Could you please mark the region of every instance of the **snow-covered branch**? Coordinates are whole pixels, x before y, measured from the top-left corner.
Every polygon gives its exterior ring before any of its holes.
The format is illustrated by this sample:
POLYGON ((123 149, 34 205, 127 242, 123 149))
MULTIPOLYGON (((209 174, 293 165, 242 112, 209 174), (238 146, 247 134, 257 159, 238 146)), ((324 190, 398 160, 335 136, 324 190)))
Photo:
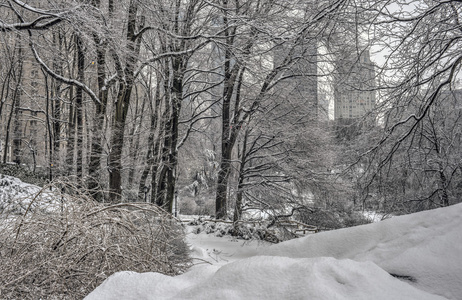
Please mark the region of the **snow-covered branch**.
POLYGON ((101 102, 97 95, 86 85, 83 83, 74 79, 65 77, 54 72, 41 58, 38 53, 32 40, 31 39, 29 44, 33 54, 36 60, 40 65, 46 72, 49 75, 53 78, 60 81, 70 85, 79 87, 83 89, 90 97, 93 101, 100 104, 101 102))

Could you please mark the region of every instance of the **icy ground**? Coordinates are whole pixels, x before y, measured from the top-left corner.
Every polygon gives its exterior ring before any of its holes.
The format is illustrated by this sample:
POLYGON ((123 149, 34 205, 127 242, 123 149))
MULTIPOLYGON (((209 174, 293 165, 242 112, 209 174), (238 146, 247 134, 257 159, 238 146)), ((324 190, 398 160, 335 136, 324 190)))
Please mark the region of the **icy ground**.
POLYGON ((86 299, 289 299, 375 299, 420 299, 462 299, 462 204, 390 219, 376 223, 317 234, 271 246, 254 241, 250 243, 228 237, 221 238, 203 233, 196 235, 189 233, 187 238, 192 248, 196 265, 180 276, 171 277, 156 273, 119 272, 111 276, 90 294, 86 299))

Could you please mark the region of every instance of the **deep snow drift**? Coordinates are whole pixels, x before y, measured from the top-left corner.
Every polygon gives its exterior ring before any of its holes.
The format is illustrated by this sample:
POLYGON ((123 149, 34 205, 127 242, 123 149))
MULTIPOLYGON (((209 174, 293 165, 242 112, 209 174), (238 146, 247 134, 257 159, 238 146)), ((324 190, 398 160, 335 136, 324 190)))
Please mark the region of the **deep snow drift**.
POLYGON ((390 273, 402 276, 410 276, 413 280, 412 285, 429 292, 444 296, 450 299, 462 299, 462 203, 451 207, 399 217, 368 225, 328 232, 302 239, 292 240, 280 245, 276 245, 264 252, 265 255, 280 256, 288 256, 294 258, 301 258, 327 256, 339 259, 352 259, 356 261, 371 261, 390 273))
POLYGON ((251 244, 241 247, 241 243, 223 237, 219 244, 217 237, 204 235, 189 236, 188 241, 193 244, 194 253, 213 258, 212 253, 220 254, 225 252, 227 242, 229 246, 227 259, 207 260, 214 265, 205 264, 197 265, 185 274, 175 277, 166 276, 156 273, 146 273, 120 272, 110 277, 85 299, 327 299, 462 299, 462 204, 449 207, 395 218, 376 223, 345 229, 321 233, 267 247, 251 244), (255 255, 245 259, 246 254, 255 255), (251 249, 246 253, 245 247, 251 249))

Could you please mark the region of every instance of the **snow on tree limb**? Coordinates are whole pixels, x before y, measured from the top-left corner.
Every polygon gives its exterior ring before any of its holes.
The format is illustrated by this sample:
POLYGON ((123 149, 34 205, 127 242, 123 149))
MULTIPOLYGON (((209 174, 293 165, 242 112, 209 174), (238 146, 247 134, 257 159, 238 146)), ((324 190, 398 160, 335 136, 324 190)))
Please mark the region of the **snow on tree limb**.
POLYGON ((26 30, 44 30, 49 28, 61 22, 63 20, 59 18, 55 18, 48 16, 41 16, 31 22, 20 23, 6 24, 2 21, 0 19, 0 31, 26 30), (42 22, 46 20, 48 20, 46 22, 42 22))
POLYGON ((29 44, 34 56, 36 60, 40 65, 46 72, 48 74, 55 79, 70 85, 76 86, 81 88, 89 95, 92 100, 99 104, 101 104, 100 100, 94 92, 86 85, 74 79, 68 78, 67 78, 56 73, 42 60, 37 51, 35 48, 34 44, 31 39, 29 44))

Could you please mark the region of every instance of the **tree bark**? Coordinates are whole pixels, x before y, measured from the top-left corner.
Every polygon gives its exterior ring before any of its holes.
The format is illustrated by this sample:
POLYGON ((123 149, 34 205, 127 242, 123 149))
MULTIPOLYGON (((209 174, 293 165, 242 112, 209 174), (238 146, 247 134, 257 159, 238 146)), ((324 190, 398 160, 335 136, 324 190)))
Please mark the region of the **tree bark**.
POLYGON ((23 68, 23 62, 22 64, 23 57, 22 44, 20 41, 18 51, 19 66, 19 70, 16 76, 16 83, 14 95, 13 94, 14 100, 14 115, 15 117, 13 131, 13 154, 14 158, 13 161, 19 165, 21 162, 21 156, 22 136, 21 123, 20 119, 21 107, 20 109, 21 103, 22 86, 23 68))
POLYGON ((128 186, 132 186, 134 182, 135 178, 135 172, 138 159, 138 155, 140 146, 140 139, 141 135, 139 131, 143 124, 145 107, 147 101, 150 101, 150 97, 144 95, 141 106, 141 110, 138 110, 138 103, 136 103, 137 108, 135 111, 135 120, 131 129, 129 147, 131 160, 129 169, 128 180, 128 186), (137 123, 136 121, 137 117, 139 119, 137 123))
MULTIPOLYGON (((222 119, 221 155, 221 159, 220 164, 217 181, 216 201, 216 208, 215 210, 217 219, 225 219, 227 216, 227 197, 228 183, 231 167, 232 152, 240 127, 238 124, 239 120, 239 101, 240 103, 239 91, 243 78, 244 69, 239 69, 236 64, 231 68, 230 61, 230 55, 228 54, 225 56, 228 57, 225 62, 225 78, 223 94, 222 119), (234 92, 234 88, 237 79, 238 82, 237 93, 235 96, 235 106, 234 104, 235 114, 233 120, 231 120, 231 102, 234 92), (241 72, 239 78, 236 79, 240 70, 241 72)), ((228 49, 226 53, 230 53, 228 49)))
MULTIPOLYGON (((149 133, 147 146, 148 150, 145 159, 146 163, 143 170, 140 180, 138 191, 138 201, 142 201, 144 196, 144 189, 147 185, 146 181, 150 171, 157 162, 158 148, 158 143, 155 139, 160 111, 160 105, 161 101, 160 92, 160 86, 161 82, 159 78, 156 87, 154 105, 153 104, 150 95, 149 98, 150 113, 151 117, 150 124, 150 129, 149 133)), ((153 178, 152 182, 154 182, 154 188, 151 182, 151 185, 151 202, 154 202, 155 198, 152 195, 155 195, 155 172, 151 172, 153 178)), ((151 76, 149 79, 149 86, 151 86, 151 76)))
MULTIPOLYGON (((11 122, 13 121, 13 116, 19 114, 20 101, 20 97, 22 90, 23 64, 22 50, 21 43, 18 43, 13 50, 15 52, 17 46, 18 50, 18 65, 17 70, 14 65, 15 63, 12 59, 11 64, 7 79, 2 90, 2 94, 4 95, 5 99, 9 97, 10 83, 13 82, 15 84, 12 96, 12 103, 10 112, 7 123, 5 139, 4 148, 3 159, 3 163, 7 163, 8 150, 9 146, 11 122), (7 91, 4 93, 3 90, 7 91)), ((14 128, 13 134, 15 135, 17 129, 16 122, 20 122, 19 121, 17 116, 14 122, 14 128)), ((15 55, 12 55, 12 57, 14 60, 15 55)), ((14 140, 17 137, 13 137, 14 140)), ((15 151, 20 151, 18 150, 12 150, 15 151)))
MULTIPOLYGON (((93 35, 93 40, 96 47, 96 59, 97 77, 98 97, 101 102, 94 102, 95 106, 95 117, 93 121, 91 132, 92 132, 90 147, 89 172, 87 186, 93 198, 98 201, 103 201, 104 197, 102 190, 102 185, 100 181, 101 161, 103 153, 102 138, 104 134, 104 122, 107 109, 108 95, 109 88, 106 83, 106 53, 108 44, 99 35, 96 31, 93 35)), ((109 1, 108 4, 109 17, 112 18, 114 8, 113 5, 113 1, 109 1)), ((92 5, 100 9, 100 0, 92 0, 92 5)))
POLYGON ((75 130, 75 121, 74 98, 74 87, 70 87, 70 91, 69 96, 70 100, 68 118, 67 142, 66 155, 66 172, 68 176, 74 174, 74 164, 75 130))
POLYGON ((246 130, 244 136, 243 144, 242 148, 239 173, 238 186, 236 201, 233 219, 234 224, 235 223, 241 219, 242 212, 243 196, 243 187, 245 177, 244 173, 246 160, 247 160, 247 146, 248 134, 248 130, 246 130))
POLYGON ((171 139, 170 150, 168 156, 167 185, 166 201, 168 204, 168 211, 172 212, 173 208, 176 179, 176 172, 178 160, 178 149, 177 151, 178 137, 179 115, 180 114, 183 97, 183 91, 184 63, 182 57, 175 57, 173 66, 174 74, 171 94, 173 95, 172 103, 171 132, 171 139))
POLYGON ((131 0, 129 6, 127 24, 127 32, 126 36, 128 55, 123 71, 119 68, 118 73, 125 75, 125 81, 119 81, 119 89, 115 106, 115 112, 113 117, 111 137, 111 147, 109 155, 109 187, 110 193, 109 198, 111 202, 116 203, 121 201, 122 189, 121 185, 122 153, 124 142, 124 134, 127 114, 135 78, 134 73, 136 62, 136 57, 139 51, 139 47, 134 43, 140 43, 136 41, 136 18, 138 6, 138 1, 131 0))
MULTIPOLYGON (((81 87, 77 87, 76 90, 75 104, 76 114, 76 127, 77 131, 76 146, 77 150, 76 161, 76 174, 78 178, 82 179, 83 177, 83 118, 83 90, 81 87)), ((80 37, 76 34, 75 42, 76 46, 77 74, 77 80, 83 83, 85 78, 84 77, 85 62, 83 46, 80 37)))

